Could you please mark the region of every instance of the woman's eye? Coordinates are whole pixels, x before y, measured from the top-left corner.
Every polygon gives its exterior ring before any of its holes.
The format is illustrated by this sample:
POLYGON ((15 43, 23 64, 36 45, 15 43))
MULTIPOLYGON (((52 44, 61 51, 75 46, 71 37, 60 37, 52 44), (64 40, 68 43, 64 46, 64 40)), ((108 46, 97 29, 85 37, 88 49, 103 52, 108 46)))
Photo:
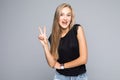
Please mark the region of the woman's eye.
POLYGON ((63 16, 63 14, 60 14, 60 16, 63 16))
POLYGON ((60 16, 66 16, 70 17, 72 15, 70 14, 65 14, 67 15, 63 14, 60 14, 60 16))
POLYGON ((66 16, 70 16, 72 15, 68 15, 66 16))

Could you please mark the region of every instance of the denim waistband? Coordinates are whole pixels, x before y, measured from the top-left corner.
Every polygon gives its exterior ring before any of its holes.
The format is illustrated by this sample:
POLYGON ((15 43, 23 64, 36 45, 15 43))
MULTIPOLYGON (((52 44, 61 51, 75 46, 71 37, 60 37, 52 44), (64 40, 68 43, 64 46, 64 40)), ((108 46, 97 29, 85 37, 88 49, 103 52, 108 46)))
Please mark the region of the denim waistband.
POLYGON ((54 80, 88 80, 87 77, 87 73, 84 73, 77 76, 66 76, 61 74, 56 71, 55 73, 54 80))

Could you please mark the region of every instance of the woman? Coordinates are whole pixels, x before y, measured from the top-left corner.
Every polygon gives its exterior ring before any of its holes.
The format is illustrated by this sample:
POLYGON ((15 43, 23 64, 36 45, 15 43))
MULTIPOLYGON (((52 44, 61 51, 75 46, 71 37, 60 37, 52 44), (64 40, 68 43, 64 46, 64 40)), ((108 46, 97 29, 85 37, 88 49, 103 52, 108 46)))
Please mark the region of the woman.
POLYGON ((50 47, 49 48, 48 40, 46 34, 46 30, 45 26, 43 32, 42 30, 39 26, 40 33, 38 39, 39 37, 39 40, 43 46, 45 53, 46 59, 50 67, 51 67, 57 70, 56 71, 55 75, 54 80, 87 80, 86 70, 86 66, 85 65, 87 62, 88 53, 87 50, 87 46, 84 33, 82 26, 78 24, 74 24, 74 15, 72 7, 68 4, 64 3, 60 5, 59 5, 56 10, 55 12, 55 16, 54 16, 52 32, 49 38, 50 43, 50 47))

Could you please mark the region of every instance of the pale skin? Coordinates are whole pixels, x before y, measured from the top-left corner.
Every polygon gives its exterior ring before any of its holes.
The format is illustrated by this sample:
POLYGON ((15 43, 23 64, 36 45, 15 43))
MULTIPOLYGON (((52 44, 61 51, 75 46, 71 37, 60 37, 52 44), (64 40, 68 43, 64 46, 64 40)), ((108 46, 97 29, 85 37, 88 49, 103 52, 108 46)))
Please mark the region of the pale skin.
MULTIPOLYGON (((83 29, 80 25, 80 27, 78 27, 77 33, 77 37, 80 48, 79 46, 79 52, 80 56, 74 60, 66 63, 64 63, 64 68, 70 68, 79 66, 87 63, 88 53, 86 41, 83 29)), ((46 27, 44 27, 43 31, 39 26, 39 31, 40 33, 38 37, 39 40, 43 46, 46 58, 47 61, 50 67, 54 67, 56 69, 60 69, 60 63, 56 61, 54 57, 51 55, 50 50, 48 43, 48 40, 46 34, 46 27)), ((71 19, 71 11, 70 9, 66 7, 67 8, 63 8, 63 11, 62 9, 61 14, 62 14, 59 19, 59 24, 61 25, 62 31, 61 37, 62 37, 67 34, 68 30, 69 32, 69 28, 68 24, 69 26, 71 19)))

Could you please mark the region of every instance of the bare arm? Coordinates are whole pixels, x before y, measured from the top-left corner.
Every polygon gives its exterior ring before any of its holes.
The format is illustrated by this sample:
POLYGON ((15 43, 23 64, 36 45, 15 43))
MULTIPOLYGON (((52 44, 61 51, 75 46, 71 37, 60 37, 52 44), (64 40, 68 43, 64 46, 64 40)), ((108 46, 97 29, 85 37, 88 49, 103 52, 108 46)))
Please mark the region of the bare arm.
POLYGON ((38 38, 42 45, 45 53, 46 59, 50 67, 54 67, 54 66, 56 62, 56 61, 52 55, 51 55, 48 43, 48 40, 46 36, 46 30, 45 26, 43 32, 42 30, 39 26, 39 31, 40 33, 38 37, 38 38))
POLYGON ((64 64, 65 69, 66 68, 70 68, 74 67, 85 64, 87 63, 87 59, 88 55, 87 46, 85 37, 84 32, 82 27, 78 27, 77 33, 77 37, 79 45, 79 51, 80 57, 79 57, 76 59, 72 61, 65 63, 64 64))

